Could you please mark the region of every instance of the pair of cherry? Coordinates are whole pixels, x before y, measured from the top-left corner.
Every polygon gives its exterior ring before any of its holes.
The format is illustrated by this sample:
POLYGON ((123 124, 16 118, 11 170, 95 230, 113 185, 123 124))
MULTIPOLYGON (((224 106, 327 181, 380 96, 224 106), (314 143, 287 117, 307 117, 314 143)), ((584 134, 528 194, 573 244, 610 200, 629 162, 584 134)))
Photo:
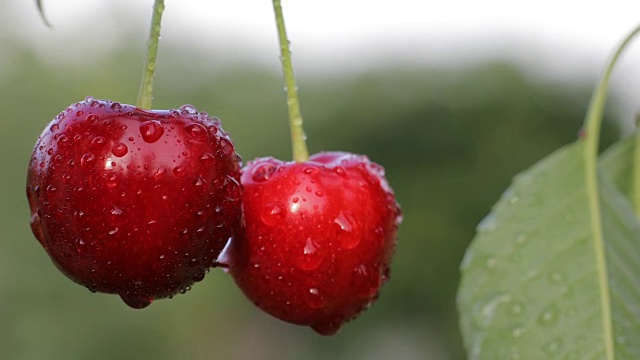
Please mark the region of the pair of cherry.
POLYGON ((222 128, 218 119, 187 105, 171 111, 149 110, 90 97, 67 108, 48 124, 36 143, 28 170, 27 193, 31 210, 31 225, 33 232, 58 268, 71 279, 95 292, 116 293, 131 307, 144 308, 154 300, 186 292, 213 267, 227 268, 240 288, 254 304, 276 317, 292 323, 310 326, 320 334, 334 334, 344 322, 355 317, 376 299, 381 285, 388 279, 391 257, 395 246, 400 210, 382 168, 364 156, 340 152, 319 153, 304 161, 285 162, 268 157, 250 161, 243 169, 232 139, 222 128))

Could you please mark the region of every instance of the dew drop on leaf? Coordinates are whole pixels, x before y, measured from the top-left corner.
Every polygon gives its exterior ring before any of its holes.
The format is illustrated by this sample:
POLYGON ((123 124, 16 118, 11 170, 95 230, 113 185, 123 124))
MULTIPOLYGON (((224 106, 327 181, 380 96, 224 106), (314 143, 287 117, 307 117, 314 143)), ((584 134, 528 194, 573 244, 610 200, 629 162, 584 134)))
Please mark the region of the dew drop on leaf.
POLYGON ((560 338, 555 338, 543 345, 543 351, 550 357, 555 357, 561 351, 562 341, 560 338))
POLYGON ((549 276, 549 281, 554 284, 559 284, 563 283, 563 277, 561 273, 559 272, 551 272, 549 276))
POLYGON ((524 332, 524 329, 522 327, 518 327, 512 330, 512 335, 514 338, 518 338, 522 336, 524 332))
POLYGON ((523 304, 519 302, 513 302, 509 310, 511 315, 518 316, 523 314, 525 309, 523 304))
POLYGON ((473 321, 475 325, 481 328, 485 328, 489 326, 492 322, 499 306, 505 303, 507 303, 511 300, 511 296, 507 294, 502 294, 500 295, 488 295, 486 301, 480 301, 475 304, 472 312, 473 317, 473 321))
POLYGON ((550 305, 541 312, 538 319, 538 323, 543 326, 549 326, 553 325, 557 322, 559 315, 559 310, 557 306, 555 305, 550 305))

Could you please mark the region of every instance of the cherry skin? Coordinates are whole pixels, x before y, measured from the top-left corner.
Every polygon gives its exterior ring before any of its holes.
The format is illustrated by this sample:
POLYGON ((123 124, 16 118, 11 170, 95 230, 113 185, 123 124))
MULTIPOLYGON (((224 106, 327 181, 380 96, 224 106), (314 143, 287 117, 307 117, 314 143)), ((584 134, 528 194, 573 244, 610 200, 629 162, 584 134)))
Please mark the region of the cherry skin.
POLYGON ((32 215, 31 222, 32 231, 58 268, 71 279, 95 292, 119 294, 126 304, 134 308, 143 308, 156 299, 168 297, 187 290, 193 283, 202 279, 239 225, 241 213, 240 159, 228 134, 222 130, 219 120, 186 105, 177 110, 142 110, 133 106, 109 101, 88 99, 70 106, 51 121, 37 140, 28 169, 27 193, 32 215))
POLYGON ((243 205, 244 225, 239 235, 230 242, 221 259, 226 262, 234 279, 246 296, 261 309, 282 320, 295 324, 309 326, 322 335, 333 335, 344 322, 354 318, 377 299, 380 286, 389 279, 389 269, 396 242, 398 225, 402 219, 400 209, 379 165, 372 162, 366 157, 342 152, 326 152, 313 155, 307 162, 285 162, 271 158, 261 158, 250 162, 243 170, 241 181, 244 188, 243 205))

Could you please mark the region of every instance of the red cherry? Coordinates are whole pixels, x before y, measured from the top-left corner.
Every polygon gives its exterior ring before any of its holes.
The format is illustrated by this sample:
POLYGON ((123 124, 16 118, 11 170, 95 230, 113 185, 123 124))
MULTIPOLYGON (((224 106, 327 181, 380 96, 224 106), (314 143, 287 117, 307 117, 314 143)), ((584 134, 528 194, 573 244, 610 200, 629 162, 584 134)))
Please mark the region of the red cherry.
POLYGON ((266 312, 282 320, 296 324, 309 326, 322 335, 334 334, 344 322, 354 318, 376 300, 380 287, 389 277, 389 268, 396 241, 398 224, 401 220, 400 209, 379 165, 370 162, 368 157, 339 152, 328 152, 314 155, 306 162, 284 162, 271 158, 263 158, 252 161, 243 170, 241 181, 244 188, 243 208, 244 227, 239 236, 231 241, 222 261, 227 263, 236 282, 249 299, 266 312))
POLYGON ((186 105, 177 110, 145 110, 114 102, 88 98, 67 108, 46 127, 36 143, 28 170, 27 193, 32 214, 31 225, 33 232, 58 268, 71 279, 95 292, 116 293, 131 307, 142 308, 150 304, 152 300, 167 297, 188 290, 191 284, 201 280, 215 261, 240 221, 239 157, 235 154, 231 140, 221 128, 219 121, 186 105))

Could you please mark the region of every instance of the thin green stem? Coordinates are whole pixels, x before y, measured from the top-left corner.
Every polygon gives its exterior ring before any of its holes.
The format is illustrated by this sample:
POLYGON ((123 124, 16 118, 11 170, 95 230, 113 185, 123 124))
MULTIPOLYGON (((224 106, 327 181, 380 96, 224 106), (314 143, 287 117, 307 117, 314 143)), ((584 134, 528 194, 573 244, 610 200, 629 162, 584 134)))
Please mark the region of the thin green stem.
POLYGON ((148 42, 147 57, 146 63, 144 69, 137 102, 137 107, 144 109, 151 109, 153 96, 153 86, 158 48, 160 34, 162 14, 164 10, 164 0, 154 0, 153 13, 151 22, 150 33, 148 42))
POLYGON ((613 326, 613 320, 609 279, 608 275, 606 254, 600 209, 597 162, 598 154, 598 142, 611 73, 620 56, 629 43, 640 31, 640 26, 626 37, 617 49, 607 66, 603 75, 591 99, 583 127, 584 133, 585 149, 584 153, 585 175, 592 229, 594 235, 593 242, 598 272, 600 299, 604 337, 604 344, 606 359, 611 360, 616 359, 615 346, 615 336, 613 326))
POLYGON ((297 93, 297 88, 294 75, 288 38, 286 32, 282 8, 280 0, 273 0, 273 5, 275 14, 280 46, 282 67, 286 85, 287 99, 292 145, 293 159, 298 162, 303 162, 309 159, 308 149, 306 143, 306 137, 303 128, 303 121, 300 109, 297 93))
POLYGON ((629 34, 619 46, 608 64, 602 77, 591 99, 590 104, 584 123, 583 127, 586 132, 586 138, 591 147, 591 151, 597 155, 598 147, 598 142, 606 97, 608 90, 609 82, 612 71, 622 53, 626 48, 628 44, 640 31, 640 27, 638 27, 629 34))
POLYGON ((640 130, 639 126, 640 118, 640 113, 636 120, 636 127, 633 156, 632 161, 633 170, 632 185, 632 203, 637 217, 640 217, 640 130))

